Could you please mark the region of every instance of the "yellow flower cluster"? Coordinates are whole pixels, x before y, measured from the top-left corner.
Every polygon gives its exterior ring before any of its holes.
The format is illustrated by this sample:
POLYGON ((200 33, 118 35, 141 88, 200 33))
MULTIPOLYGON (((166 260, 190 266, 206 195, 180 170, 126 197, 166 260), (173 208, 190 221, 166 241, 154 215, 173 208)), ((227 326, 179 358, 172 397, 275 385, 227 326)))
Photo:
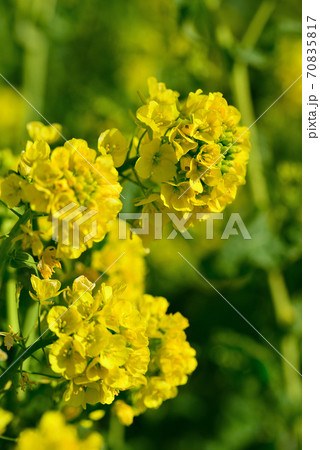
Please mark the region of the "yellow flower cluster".
POLYGON ((235 199, 238 186, 244 184, 250 147, 248 129, 239 126, 240 114, 236 108, 229 105, 220 92, 206 94, 199 90, 190 93, 184 104, 178 104, 179 93, 166 88, 165 83, 158 83, 154 77, 148 80, 150 97, 146 103, 138 109, 136 115, 139 125, 148 131, 142 132, 135 169, 143 181, 149 180, 152 194, 143 201, 143 211, 150 212, 150 202, 155 210, 160 211, 164 209, 182 214, 186 212, 201 213, 219 212, 235 199))
POLYGON ((148 408, 157 408, 166 400, 177 396, 177 386, 182 385, 186 383, 189 375, 195 370, 197 363, 195 356, 195 351, 186 340, 186 335, 184 331, 188 326, 188 321, 179 313, 171 314, 167 314, 167 310, 169 305, 167 300, 162 297, 153 297, 150 295, 144 295, 140 300, 139 305, 139 309, 141 313, 145 318, 147 322, 147 328, 146 333, 149 339, 150 357, 150 361, 147 374, 146 375, 147 383, 138 388, 131 391, 128 404, 121 400, 114 403, 113 411, 124 425, 129 425, 133 422, 133 417, 142 413, 148 408))
POLYGON ((33 429, 26 429, 21 432, 18 439, 16 450, 46 450, 51 449, 58 450, 101 450, 103 446, 103 440, 101 435, 97 432, 93 432, 83 439, 80 439, 75 425, 67 424, 63 415, 57 411, 48 411, 43 415, 37 428, 33 429))
MULTIPOLYGON (((147 408, 158 408, 164 400, 177 396, 177 386, 187 383, 187 376, 192 373, 196 366, 195 351, 187 342, 184 330, 188 325, 188 321, 179 313, 167 314, 168 303, 165 298, 148 295, 132 295, 132 291, 127 291, 123 285, 110 286, 103 283, 97 292, 93 293, 94 286, 85 276, 80 276, 73 283, 72 288, 65 289, 64 296, 70 307, 60 305, 51 307, 47 319, 50 328, 58 338, 51 346, 49 352, 49 360, 52 370, 66 379, 69 383, 63 398, 68 404, 85 408, 87 404, 111 404, 120 392, 129 390, 132 407, 117 401, 115 410, 120 419, 123 414, 123 408, 133 416, 142 413, 147 408)), ((60 283, 53 287, 54 280, 38 280, 34 276, 32 281, 37 295, 34 297, 53 298, 59 295, 60 283)), ((127 418, 122 421, 127 424, 133 422, 127 418)))
POLYGON ((98 403, 110 404, 119 391, 126 390, 147 383, 144 375, 147 371, 150 355, 146 333, 146 323, 134 303, 125 298, 124 290, 120 287, 116 288, 102 284, 98 292, 94 296, 92 292, 94 285, 82 275, 73 282, 72 289, 68 289, 65 296, 72 307, 68 309, 64 306, 55 306, 50 309, 48 316, 48 324, 52 331, 59 337, 52 345, 49 354, 49 361, 53 371, 60 374, 70 382, 64 398, 75 406, 98 403))
MULTIPOLYGON (((32 122, 27 126, 29 134, 33 141, 29 140, 19 160, 17 172, 10 173, 1 183, 1 198, 10 208, 15 207, 21 203, 30 204, 31 210, 49 215, 38 219, 38 225, 44 239, 52 239, 52 216, 59 214, 58 240, 57 257, 66 256, 70 258, 76 258, 88 247, 92 246, 92 243, 101 241, 108 230, 111 221, 116 217, 122 206, 120 199, 121 186, 118 182, 118 173, 115 167, 110 151, 99 142, 99 152, 90 148, 85 140, 79 139, 72 139, 63 145, 52 150, 49 145, 59 138, 60 126, 56 124, 52 127, 43 125, 39 122, 32 122), (80 224, 77 245, 73 243, 74 219, 80 224), (92 230, 93 220, 96 224, 96 233, 85 243, 85 238, 92 230), (68 224, 67 232, 61 225, 61 221, 68 215, 68 220, 63 222, 68 224), (87 216, 89 211, 93 212, 91 217, 87 216), (86 214, 85 220, 80 220, 86 214)), ((36 254, 40 253, 38 244, 36 254)))

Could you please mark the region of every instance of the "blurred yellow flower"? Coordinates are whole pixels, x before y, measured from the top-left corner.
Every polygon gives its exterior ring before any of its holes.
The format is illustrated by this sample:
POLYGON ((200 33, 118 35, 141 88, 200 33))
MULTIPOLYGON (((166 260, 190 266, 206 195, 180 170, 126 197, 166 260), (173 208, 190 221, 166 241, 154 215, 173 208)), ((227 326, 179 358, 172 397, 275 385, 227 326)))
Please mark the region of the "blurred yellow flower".
POLYGON ((33 429, 26 429, 21 432, 18 439, 16 450, 45 450, 49 449, 56 450, 101 450, 103 443, 102 437, 99 433, 95 432, 92 433, 84 439, 80 439, 75 425, 66 424, 64 416, 59 411, 47 411, 42 417, 37 428, 33 429))
MULTIPOLYGON (((135 234, 130 235, 127 239, 119 239, 119 231, 120 227, 125 227, 129 236, 129 225, 120 220, 116 220, 111 226, 106 241, 100 250, 95 250, 92 255, 91 268, 103 273, 109 267, 103 278, 108 279, 108 285, 113 286, 125 283, 126 287, 126 295, 131 298, 135 298, 141 295, 144 291, 145 286, 146 266, 144 258, 147 252, 140 237, 135 234), (112 263, 117 260, 116 264, 112 263)), ((99 276, 97 272, 95 279, 99 276)))
POLYGON ((23 232, 23 234, 13 239, 12 242, 16 242, 17 241, 22 240, 22 249, 25 250, 29 248, 31 248, 32 252, 34 256, 39 256, 43 250, 43 244, 40 238, 41 232, 32 230, 29 226, 24 225, 20 225, 20 227, 23 232))
POLYGON ((4 434, 5 431, 8 424, 12 421, 14 416, 13 413, 10 412, 0 408, 0 436, 4 434))
POLYGON ((117 400, 114 404, 112 408, 112 412, 116 415, 122 424, 128 426, 132 424, 133 423, 134 415, 134 411, 131 406, 130 406, 123 401, 121 400, 117 400))
POLYGON ((5 178, 1 181, 0 188, 0 196, 3 201, 11 208, 18 206, 23 196, 23 190, 26 184, 25 180, 20 177, 15 173, 11 173, 5 178))
POLYGON ((43 123, 34 121, 27 124, 27 129, 29 134, 31 138, 35 141, 44 141, 50 144, 56 142, 61 136, 62 128, 60 124, 54 123, 51 125, 44 125, 43 123))

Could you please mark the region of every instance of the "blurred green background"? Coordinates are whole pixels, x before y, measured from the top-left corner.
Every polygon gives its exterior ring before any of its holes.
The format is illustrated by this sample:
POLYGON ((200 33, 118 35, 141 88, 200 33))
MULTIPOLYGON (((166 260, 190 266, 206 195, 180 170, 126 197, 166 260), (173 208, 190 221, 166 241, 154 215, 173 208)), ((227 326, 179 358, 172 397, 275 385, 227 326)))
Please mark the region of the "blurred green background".
MULTIPOLYGON (((197 350, 199 366, 185 387, 180 388, 178 397, 165 403, 159 410, 145 412, 126 432, 122 448, 133 450, 167 449, 172 450, 295 450, 301 448, 301 378, 176 252, 181 252, 300 372, 301 308, 301 79, 252 127, 252 145, 247 186, 240 188, 235 204, 226 210, 223 221, 216 222, 215 238, 211 241, 204 240, 204 225, 191 230, 194 240, 188 242, 179 236, 175 240, 152 243, 148 259, 148 293, 167 296, 173 311, 180 311, 189 318, 188 339, 197 350), (252 237, 250 241, 232 235, 229 240, 221 240, 220 236, 231 212, 239 212, 252 237)), ((145 94, 147 76, 154 76, 180 92, 182 97, 199 88, 206 92, 219 91, 242 112, 242 124, 250 126, 301 74, 301 4, 297 0, 280 2, 244 0, 119 0, 115 1, 63 0, 22 0, 0 2, 0 39, 2 43, 0 71, 49 121, 63 124, 63 136, 85 138, 95 147, 98 134, 108 127, 116 127, 129 137, 135 129, 131 114, 140 104, 137 90, 145 94)), ((18 155, 26 139, 25 126, 27 121, 42 119, 0 78, 0 149, 10 148, 18 155)), ((9 155, 3 151, 2 171, 10 166, 9 155)))

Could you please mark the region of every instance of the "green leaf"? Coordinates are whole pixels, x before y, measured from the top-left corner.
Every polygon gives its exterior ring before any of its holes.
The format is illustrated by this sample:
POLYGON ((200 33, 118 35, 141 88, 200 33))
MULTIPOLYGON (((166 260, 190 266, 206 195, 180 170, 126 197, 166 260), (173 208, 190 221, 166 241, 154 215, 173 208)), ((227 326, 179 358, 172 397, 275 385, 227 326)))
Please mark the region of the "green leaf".
POLYGON ((34 259, 33 256, 26 252, 20 251, 14 251, 10 258, 10 263, 12 267, 17 268, 21 268, 25 267, 30 268, 36 271, 37 264, 34 259))

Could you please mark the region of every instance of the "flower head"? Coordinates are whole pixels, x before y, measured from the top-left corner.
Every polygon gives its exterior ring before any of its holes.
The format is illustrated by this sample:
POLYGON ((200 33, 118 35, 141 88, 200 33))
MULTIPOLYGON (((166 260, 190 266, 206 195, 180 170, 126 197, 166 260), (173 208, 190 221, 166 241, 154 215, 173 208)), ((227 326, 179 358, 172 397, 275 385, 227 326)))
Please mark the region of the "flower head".
POLYGON ((41 450, 51 449, 68 450, 99 450, 102 448, 103 440, 101 435, 96 432, 90 433, 87 437, 80 439, 76 425, 67 424, 63 415, 57 411, 47 411, 42 417, 37 428, 33 429, 26 429, 21 432, 18 438, 17 450, 30 450, 34 449, 41 450))
POLYGON ((171 145, 167 144, 161 144, 160 139, 155 139, 150 142, 142 145, 140 149, 140 157, 136 163, 135 168, 139 176, 143 179, 150 178, 157 183, 158 183, 172 179, 176 173, 176 166, 177 158, 171 145))
POLYGON ((104 149, 103 155, 90 148, 85 140, 79 139, 68 140, 64 145, 51 150, 49 143, 56 141, 57 133, 54 128, 45 126, 37 122, 28 125, 29 134, 35 141, 28 141, 25 150, 22 152, 18 166, 18 173, 12 173, 1 182, 1 199, 11 207, 17 206, 21 203, 29 203, 32 210, 48 216, 38 218, 38 227, 43 239, 50 240, 54 231, 57 242, 57 257, 66 256, 72 258, 76 258, 95 242, 102 241, 110 225, 122 207, 120 199, 121 186, 118 182, 118 174, 114 164, 113 157, 119 162, 119 154, 123 152, 123 146, 122 138, 116 130, 112 130, 99 140, 100 150, 104 149), (75 245, 74 235, 78 237, 75 245))
MULTIPOLYGON (((141 134, 140 143, 137 148, 138 158, 135 168, 141 179, 148 180, 150 188, 149 196, 160 193, 165 212, 175 212, 208 213, 221 211, 230 203, 234 201, 239 186, 245 183, 246 167, 248 162, 250 146, 248 128, 239 126, 240 114, 236 108, 228 104, 220 92, 205 94, 200 90, 190 93, 184 103, 178 103, 178 94, 167 89, 165 85, 152 78, 148 81, 150 96, 145 105, 138 109, 137 118, 141 126, 148 128, 148 134, 141 134)), ((196 222, 195 217, 187 226, 196 222)))
POLYGON ((49 304, 48 300, 55 297, 59 295, 61 291, 59 291, 61 284, 59 280, 40 279, 40 278, 32 274, 31 279, 31 283, 33 288, 36 293, 36 295, 30 292, 30 296, 36 301, 38 301, 42 304, 45 305, 49 304))
POLYGON ((49 360, 53 371, 72 381, 65 395, 65 399, 75 405, 80 403, 84 408, 87 403, 110 403, 119 392, 146 383, 145 376, 149 362, 148 338, 145 334, 146 328, 146 323, 133 301, 127 300, 123 297, 125 291, 102 284, 100 289, 95 293, 91 292, 93 286, 83 276, 75 280, 71 290, 67 291, 67 295, 72 302, 69 309, 62 306, 55 306, 50 309, 48 317, 48 323, 53 332, 58 336, 58 340, 52 345, 49 355, 49 360))

